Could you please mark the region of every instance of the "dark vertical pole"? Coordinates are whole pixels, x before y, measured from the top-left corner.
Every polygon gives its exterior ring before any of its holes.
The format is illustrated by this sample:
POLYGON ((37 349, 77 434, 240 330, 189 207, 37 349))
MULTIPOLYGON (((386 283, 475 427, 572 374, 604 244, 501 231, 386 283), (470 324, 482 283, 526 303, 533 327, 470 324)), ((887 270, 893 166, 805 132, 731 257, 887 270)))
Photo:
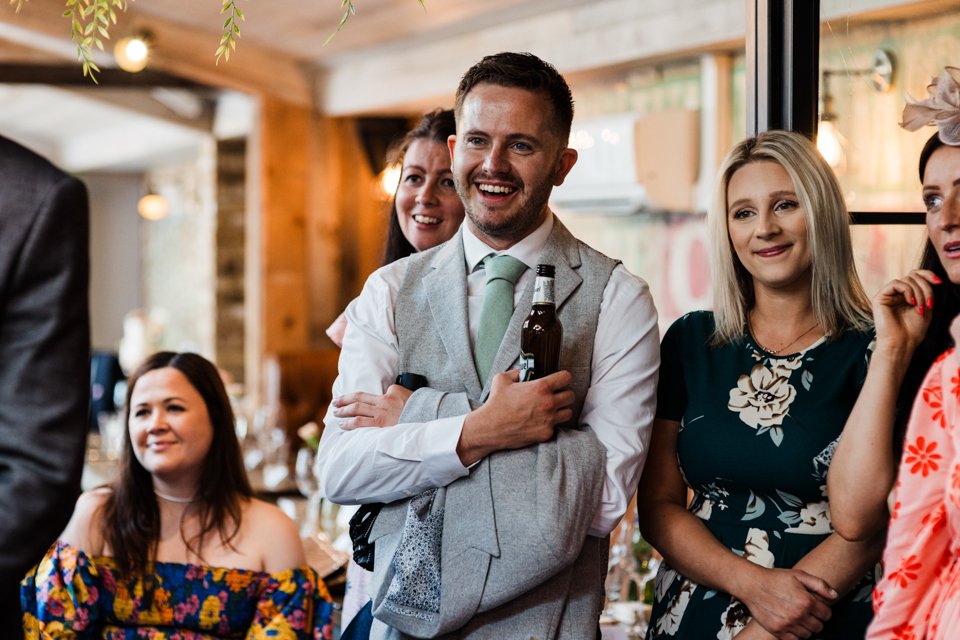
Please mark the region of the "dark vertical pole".
POLYGON ((812 138, 816 133, 818 103, 820 0, 747 0, 746 72, 747 82, 747 131, 750 136, 768 129, 786 129, 800 132, 812 138))

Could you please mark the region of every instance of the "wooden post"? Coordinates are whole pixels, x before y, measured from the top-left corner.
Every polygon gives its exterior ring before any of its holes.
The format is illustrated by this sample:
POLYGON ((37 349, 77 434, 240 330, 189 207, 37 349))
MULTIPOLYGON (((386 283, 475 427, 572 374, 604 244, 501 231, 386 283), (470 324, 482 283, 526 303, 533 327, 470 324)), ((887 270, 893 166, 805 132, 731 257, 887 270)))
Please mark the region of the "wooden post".
POLYGON ((307 239, 306 228, 311 120, 311 110, 266 97, 262 102, 260 115, 261 151, 261 258, 262 291, 261 302, 262 334, 262 353, 299 350, 308 346, 308 326, 307 239))

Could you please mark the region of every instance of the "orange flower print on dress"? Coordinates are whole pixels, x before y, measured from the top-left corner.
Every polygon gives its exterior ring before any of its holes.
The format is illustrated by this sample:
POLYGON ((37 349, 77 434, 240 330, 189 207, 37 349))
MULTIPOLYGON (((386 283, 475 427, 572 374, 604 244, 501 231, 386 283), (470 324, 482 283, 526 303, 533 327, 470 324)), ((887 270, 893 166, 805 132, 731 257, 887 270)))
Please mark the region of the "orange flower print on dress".
POLYGON ((960 399, 960 370, 958 373, 951 377, 950 381, 952 385, 951 392, 955 398, 960 399))
POLYGON ((949 492, 949 498, 952 504, 957 507, 960 507, 960 464, 955 464, 951 476, 951 488, 949 492))
POLYGON ((931 419, 938 424, 942 429, 946 429, 946 418, 943 408, 943 395, 941 386, 935 385, 923 389, 922 392, 923 401, 931 408, 931 419))
POLYGON ((915 555, 911 555, 902 561, 900 567, 889 575, 888 579, 901 588, 906 588, 910 581, 916 580, 919 574, 918 573, 922 566, 918 559, 915 555))
POLYGON ((894 634, 893 640, 918 640, 913 627, 913 626, 908 623, 904 623, 892 630, 894 634))
POLYGON ((884 597, 883 591, 879 588, 875 588, 872 594, 872 604, 874 613, 875 615, 882 605, 883 605, 884 597))
POLYGON ((74 637, 69 630, 113 628, 129 630, 123 637, 152 638, 221 637, 274 638, 278 640, 330 640, 332 636, 332 602, 318 598, 322 583, 314 570, 307 568, 291 569, 275 573, 164 562, 152 562, 148 571, 156 585, 151 605, 143 602, 145 578, 143 574, 128 575, 118 570, 113 559, 101 557, 91 559, 78 549, 58 540, 37 568, 22 584, 21 596, 25 604, 24 625, 27 640, 38 640, 45 637, 74 637), (60 585, 56 591, 47 585, 60 585))
POLYGON ((230 591, 237 592, 243 591, 249 586, 253 579, 253 574, 247 571, 230 570, 226 572, 225 581, 230 591))
POLYGON ((946 512, 944 504, 939 504, 936 510, 924 516, 921 522, 922 527, 930 526, 933 532, 936 532, 946 527, 946 512))
POLYGON ((905 465, 911 465, 910 470, 911 474, 921 473, 924 478, 928 476, 930 472, 940 470, 937 461, 943 457, 935 451, 938 447, 936 440, 928 444, 924 436, 919 436, 915 443, 907 446, 907 452, 904 457, 903 461, 905 465))

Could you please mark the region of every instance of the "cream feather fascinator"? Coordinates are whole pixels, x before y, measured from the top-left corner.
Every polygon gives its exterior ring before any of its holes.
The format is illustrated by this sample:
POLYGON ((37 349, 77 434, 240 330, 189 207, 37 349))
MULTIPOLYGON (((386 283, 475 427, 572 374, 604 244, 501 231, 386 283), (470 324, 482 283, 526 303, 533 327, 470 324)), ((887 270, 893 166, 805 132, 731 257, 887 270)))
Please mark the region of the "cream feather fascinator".
POLYGON ((960 68, 947 65, 940 76, 933 78, 931 84, 927 86, 929 97, 924 100, 917 100, 907 97, 907 103, 903 109, 901 127, 911 131, 915 131, 926 125, 936 125, 939 131, 939 137, 943 143, 954 146, 960 145, 960 68))

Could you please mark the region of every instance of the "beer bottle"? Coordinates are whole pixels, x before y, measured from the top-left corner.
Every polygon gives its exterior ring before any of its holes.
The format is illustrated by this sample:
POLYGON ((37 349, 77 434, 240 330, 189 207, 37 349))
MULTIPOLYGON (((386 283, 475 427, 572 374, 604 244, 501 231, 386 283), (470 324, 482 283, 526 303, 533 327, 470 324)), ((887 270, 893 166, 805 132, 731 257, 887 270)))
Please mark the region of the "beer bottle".
POLYGON ((537 269, 531 310, 522 327, 520 351, 520 381, 526 381, 541 378, 559 370, 560 355, 562 340, 562 326, 557 315, 555 303, 554 284, 555 269, 554 265, 538 264, 537 269))

